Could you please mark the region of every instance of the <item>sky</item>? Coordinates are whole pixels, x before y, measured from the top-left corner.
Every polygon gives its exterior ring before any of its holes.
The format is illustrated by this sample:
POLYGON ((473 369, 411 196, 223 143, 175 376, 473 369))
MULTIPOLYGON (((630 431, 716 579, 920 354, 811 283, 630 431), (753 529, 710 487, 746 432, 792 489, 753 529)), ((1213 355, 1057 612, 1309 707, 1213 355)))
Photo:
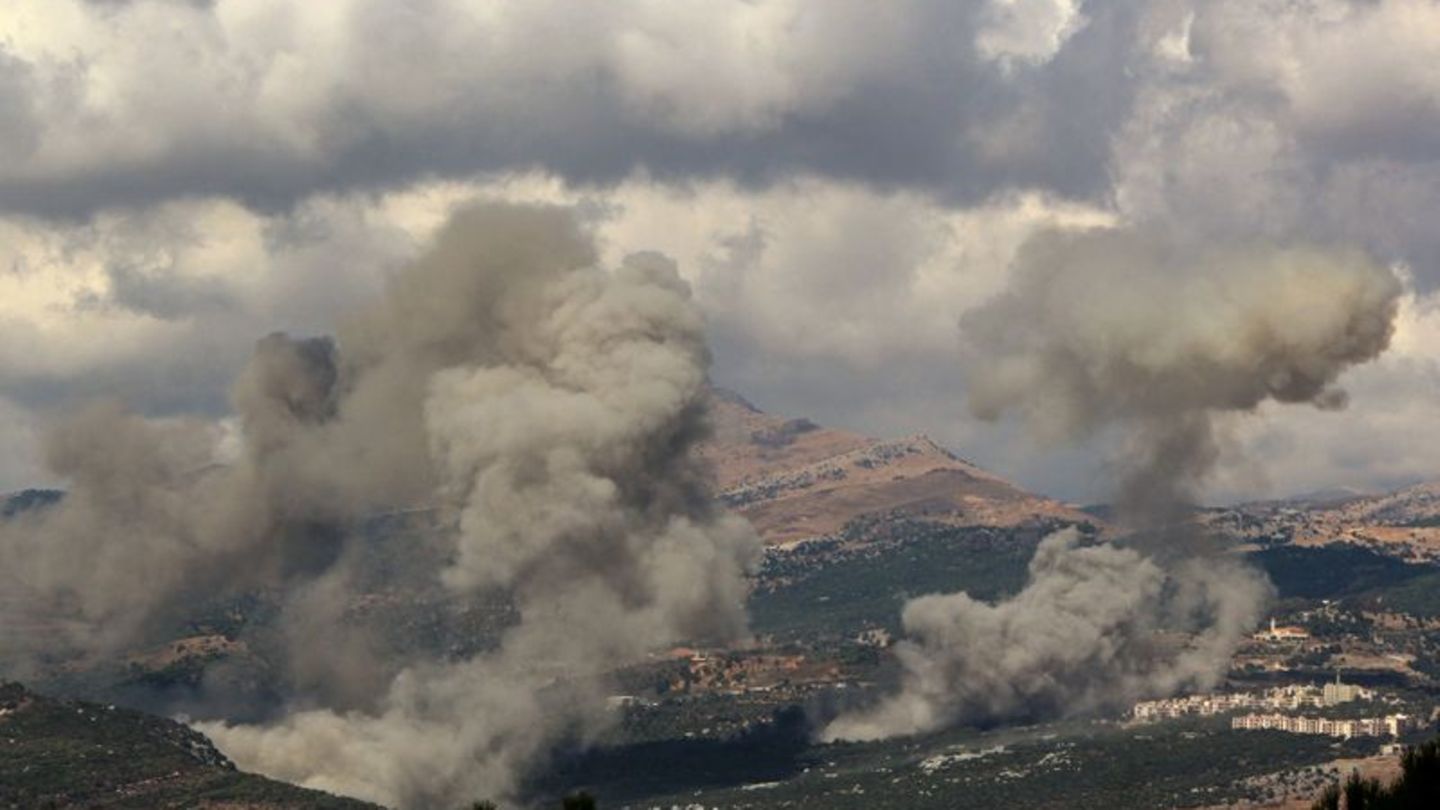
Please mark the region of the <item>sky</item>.
POLYGON ((1078 446, 1037 446, 1013 421, 983 422, 969 411, 960 321, 1007 288, 1023 244, 1041 232, 1135 227, 1192 246, 1304 244, 1365 253, 1404 280, 1396 331, 1386 354, 1343 375, 1350 405, 1341 411, 1269 403, 1225 422, 1225 455, 1205 495, 1217 502, 1345 487, 1380 490, 1440 474, 1440 4, 1423 0, 825 0, 575 2, 459 0, 5 0, 0 9, 0 490, 50 483, 35 438, 52 416, 95 397, 119 398, 148 414, 226 417, 228 384, 263 334, 326 335, 420 250, 451 210, 475 198, 572 204, 595 232, 609 267, 630 253, 655 250, 675 259, 707 317, 716 380, 766 408, 882 437, 925 432, 966 457, 1036 490, 1081 502, 1106 496, 1105 457, 1116 438, 1101 432, 1078 446))

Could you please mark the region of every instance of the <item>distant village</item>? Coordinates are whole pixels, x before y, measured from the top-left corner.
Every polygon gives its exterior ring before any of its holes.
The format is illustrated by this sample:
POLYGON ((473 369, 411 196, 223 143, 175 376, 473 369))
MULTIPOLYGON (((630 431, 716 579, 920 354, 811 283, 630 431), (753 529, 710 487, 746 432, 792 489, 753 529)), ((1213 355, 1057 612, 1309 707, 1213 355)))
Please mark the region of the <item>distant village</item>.
POLYGON ((1262 630, 1254 634, 1254 638, 1259 641, 1275 642, 1297 640, 1305 640, 1310 638, 1310 633, 1300 626, 1278 626, 1273 616, 1270 620, 1268 630, 1262 630))
MULTIPOLYGON (((1270 710, 1237 715, 1230 720, 1233 730, 1276 730, 1300 734, 1314 734, 1348 739, 1356 737, 1399 737, 1420 726, 1417 719, 1406 713, 1391 713, 1378 716, 1355 718, 1332 718, 1285 713, 1308 708, 1319 709, 1331 708, 1358 701, 1371 702, 1377 699, 1373 690, 1342 682, 1338 673, 1335 682, 1321 686, 1292 684, 1259 692, 1240 692, 1189 696, 1136 703, 1128 714, 1134 723, 1147 723, 1190 716, 1212 716, 1250 709, 1270 710)), ((1270 633, 1278 632, 1272 620, 1270 633)), ((1278 628, 1279 633, 1297 628, 1278 628)))
POLYGON ((1272 714, 1246 714, 1232 719, 1230 728, 1238 730, 1277 730, 1301 734, 1313 734, 1343 738, 1388 736, 1399 737, 1418 727, 1418 723, 1409 715, 1401 713, 1386 715, 1382 717, 1368 717, 1352 719, 1334 719, 1319 717, 1294 716, 1276 713, 1272 714))

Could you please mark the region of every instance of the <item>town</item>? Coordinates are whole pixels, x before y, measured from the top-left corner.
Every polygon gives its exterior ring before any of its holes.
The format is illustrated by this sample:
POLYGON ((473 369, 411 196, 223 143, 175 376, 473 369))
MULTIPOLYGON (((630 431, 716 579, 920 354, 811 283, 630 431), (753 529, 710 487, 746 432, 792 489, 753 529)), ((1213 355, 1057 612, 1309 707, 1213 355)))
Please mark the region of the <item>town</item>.
POLYGON ((1320 687, 1309 685, 1290 685, 1273 688, 1262 693, 1242 692, 1189 696, 1160 700, 1138 702, 1129 712, 1134 720, 1142 722, 1191 716, 1209 716, 1244 709, 1264 708, 1273 709, 1325 708, 1358 700, 1371 701, 1376 697, 1374 691, 1341 682, 1337 673, 1336 681, 1320 687))

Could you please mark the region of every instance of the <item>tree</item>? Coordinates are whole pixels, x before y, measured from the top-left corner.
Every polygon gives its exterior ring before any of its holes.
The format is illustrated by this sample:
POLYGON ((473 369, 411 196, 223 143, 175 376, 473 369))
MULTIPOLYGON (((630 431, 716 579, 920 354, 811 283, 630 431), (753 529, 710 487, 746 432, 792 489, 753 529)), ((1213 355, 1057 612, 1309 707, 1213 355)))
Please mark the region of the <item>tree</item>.
POLYGON ((1344 785, 1332 784, 1312 806, 1312 810, 1416 810, 1424 810, 1440 807, 1440 739, 1407 750, 1402 759, 1402 773, 1390 786, 1384 786, 1376 779, 1363 779, 1354 771, 1344 785))
POLYGON ((597 810, 597 804, 595 798, 585 791, 580 792, 567 796, 562 799, 562 810, 597 810))

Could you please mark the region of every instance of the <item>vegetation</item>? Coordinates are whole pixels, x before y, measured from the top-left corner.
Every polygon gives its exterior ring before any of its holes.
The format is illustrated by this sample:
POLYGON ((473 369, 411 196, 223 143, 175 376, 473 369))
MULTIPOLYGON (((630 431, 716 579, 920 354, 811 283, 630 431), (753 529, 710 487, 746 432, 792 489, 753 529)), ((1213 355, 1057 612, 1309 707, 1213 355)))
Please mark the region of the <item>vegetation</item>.
POLYGON ((1393 525, 1414 528, 1440 527, 1440 515, 1425 515, 1398 522, 1393 525))
MULTIPOLYGON (((574 794, 568 795, 561 800, 561 810, 597 810, 598 806, 595 798, 586 792, 582 791, 574 794)), ((500 810, 499 804, 489 800, 480 800, 470 804, 466 810, 500 810)))
POLYGON ((582 791, 566 797, 562 800, 562 810, 597 810, 597 804, 595 798, 586 792, 582 791))
POLYGON ((1374 590, 1361 595, 1355 599, 1357 605, 1371 609, 1381 609, 1408 614, 1422 618, 1440 617, 1440 571, 1431 571, 1389 587, 1374 590))
POLYGON ((1434 567, 1409 564, 1361 546, 1352 544, 1335 544, 1318 547, 1278 546, 1252 553, 1249 558, 1268 574, 1282 598, 1298 597, 1308 599, 1335 598, 1398 585, 1434 571, 1434 567))
POLYGON ((363 810, 374 805, 303 789, 240 772, 202 735, 176 722, 118 708, 89 703, 53 700, 32 693, 17 684, 0 684, 0 808, 76 807, 121 808, 199 807, 209 804, 257 805, 284 810, 363 810))
MULTIPOLYGON (((840 664, 848 687, 788 681, 731 693, 726 686, 690 689, 689 660, 660 658, 615 674, 613 693, 639 696, 600 747, 560 752, 522 788, 529 806, 594 809, 593 795, 565 792, 585 784, 612 807, 703 806, 758 810, 818 806, 872 810, 1005 806, 1065 808, 1109 805, 1142 808, 1214 806, 1242 800, 1263 801, 1284 794, 1310 796, 1342 776, 1323 763, 1373 752, 1378 744, 1270 732, 1232 733, 1219 721, 1188 720, 1135 730, 1090 720, 994 730, 954 729, 932 735, 861 744, 818 744, 814 728, 839 707, 884 685, 892 655, 861 630, 897 627, 904 600, 927 593, 964 591, 979 599, 1000 599, 1022 587, 1035 545, 1050 527, 1003 529, 950 526, 890 516, 855 521, 838 536, 769 554, 750 601, 755 631, 775 638, 770 650, 840 664)), ((46 806, 159 807, 223 801, 281 808, 356 808, 368 806, 238 773, 199 736, 176 724, 88 704, 48 701, 42 714, 0 716, 0 810, 46 806), (19 749, 5 746, 16 729, 26 730, 19 749), (180 773, 178 778, 147 782, 155 772, 180 773)), ((1253 554, 1319 641, 1289 663, 1315 668, 1314 677, 1328 679, 1335 639, 1372 646, 1389 633, 1421 638, 1415 667, 1426 672, 1440 660, 1440 648, 1425 647, 1424 627, 1388 625, 1360 611, 1379 609, 1440 616, 1440 570, 1384 557, 1362 546, 1270 548, 1253 554), (1337 600, 1327 609, 1314 604, 1320 598, 1337 600)), ((238 643, 220 655, 163 656, 104 673, 116 701, 139 705, 138 692, 165 696, 164 711, 187 710, 177 698, 231 676, 224 693, 254 696, 258 712, 285 689, 278 666, 277 605, 266 593, 224 596, 186 619, 176 636, 217 636, 238 643)), ((386 597, 356 608, 346 619, 375 628, 378 643, 440 659, 486 649, 515 617, 503 593, 461 605, 424 589, 408 558, 380 536, 412 538, 425 554, 423 526, 373 526, 377 541, 360 550, 366 582, 386 597)), ((1363 782, 1334 787, 1337 802, 1350 792, 1375 799, 1393 788, 1363 782)), ((475 801, 464 810, 500 810, 496 802, 475 801)), ((1371 711, 1358 703, 1330 713, 1371 711)))
POLYGON ((1430 810, 1440 806, 1440 739, 1408 749, 1402 759, 1402 774, 1388 786, 1382 785, 1378 779, 1364 779, 1355 771, 1343 785, 1333 784, 1313 806, 1313 810, 1386 810, 1430 810))
POLYGON ((582 784, 606 798, 607 806, 643 808, 699 805, 744 810, 821 807, 843 810, 951 810, 955 808, 1010 807, 1069 809, 1080 807, 1172 808, 1221 805, 1241 800, 1262 800, 1278 788, 1274 773, 1294 774, 1291 784, 1310 784, 1316 792, 1340 774, 1315 768, 1336 758, 1373 754, 1379 743, 1270 732, 1232 732, 1225 719, 1203 718, 1134 729, 1082 720, 988 731, 961 728, 930 735, 866 743, 816 744, 813 727, 804 712, 792 711, 748 732, 723 739, 678 739, 592 749, 561 759, 534 789, 537 796, 555 796, 566 786, 582 784))
POLYGON ((851 636, 871 626, 898 629, 901 610, 906 599, 927 594, 964 591, 979 599, 993 600, 1017 592, 1024 582, 1028 563, 1041 536, 1041 530, 1010 530, 952 526, 918 521, 893 519, 885 521, 855 521, 839 538, 768 554, 749 606, 754 630, 781 639, 804 639, 811 642, 823 637, 851 636))

